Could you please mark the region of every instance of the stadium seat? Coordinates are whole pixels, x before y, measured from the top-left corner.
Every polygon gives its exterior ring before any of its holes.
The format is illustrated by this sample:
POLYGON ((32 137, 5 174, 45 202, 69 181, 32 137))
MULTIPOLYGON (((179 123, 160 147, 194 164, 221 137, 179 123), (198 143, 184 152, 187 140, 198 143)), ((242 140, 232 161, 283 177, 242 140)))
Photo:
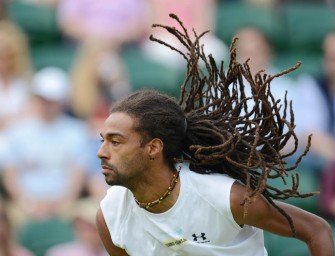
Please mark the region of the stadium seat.
POLYGON ((333 220, 329 221, 329 222, 331 226, 333 235, 334 243, 335 245, 335 220, 333 220))
POLYGON ((135 47, 128 47, 123 50, 122 56, 124 60, 129 73, 131 83, 134 89, 137 90, 143 88, 151 89, 155 89, 168 94, 178 100, 180 92, 180 87, 183 81, 184 71, 171 68, 163 65, 152 60, 147 57, 139 50, 135 47))
POLYGON ((274 62, 274 66, 278 68, 282 71, 292 67, 299 61, 303 64, 296 70, 287 75, 291 77, 296 78, 303 74, 308 74, 316 76, 320 74, 322 70, 322 55, 319 53, 308 53, 301 51, 283 51, 278 53, 275 57, 274 62))
POLYGON ((31 44, 42 44, 46 42, 51 42, 60 40, 60 34, 57 23, 55 10, 40 5, 30 4, 25 2, 19 1, 6 1, 6 8, 9 18, 14 22, 26 32, 31 44))
POLYGON ((74 233, 71 224, 59 218, 52 218, 44 220, 36 221, 32 221, 30 222, 18 231, 18 239, 21 244, 34 253, 35 256, 44 256, 45 252, 51 247, 55 245, 71 241, 74 239, 74 233))
POLYGON ((309 253, 307 245, 303 242, 297 239, 284 237, 273 234, 268 232, 264 232, 265 247, 266 247, 269 256, 305 256, 309 255, 309 253))
MULTIPOLYGON (((317 178, 317 174, 314 170, 304 166, 303 167, 299 167, 293 172, 299 174, 299 186, 298 190, 301 194, 306 193, 319 191, 319 181, 317 178)), ((315 195, 305 198, 290 198, 284 201, 285 202, 294 205, 312 213, 319 214, 319 204, 318 206, 319 195, 315 195)), ((282 190, 291 188, 292 184, 290 177, 288 177, 286 186, 280 178, 274 179, 269 179, 267 183, 271 185, 282 190)))
POLYGON ((41 45, 31 47, 31 52, 33 64, 35 69, 39 70, 45 67, 52 66, 60 68, 65 71, 69 72, 72 67, 74 61, 76 57, 76 50, 72 47, 68 47, 63 45, 59 43, 50 43, 41 45))
POLYGON ((323 38, 326 34, 328 32, 335 29, 335 11, 324 3, 292 3, 286 4, 283 8, 283 18, 286 24, 287 31, 288 35, 288 40, 287 42, 292 50, 295 51, 295 50, 309 52, 313 51, 316 52, 321 52, 321 43, 323 38))
POLYGON ((231 2, 227 3, 220 3, 217 12, 216 25, 216 29, 215 34, 221 39, 229 46, 235 33, 241 28, 246 26, 250 26, 260 28, 268 37, 271 41, 273 45, 276 49, 280 49, 286 46, 285 37, 285 31, 280 20, 279 14, 276 10, 264 7, 265 8, 258 7, 253 5, 249 5, 243 2, 231 2))

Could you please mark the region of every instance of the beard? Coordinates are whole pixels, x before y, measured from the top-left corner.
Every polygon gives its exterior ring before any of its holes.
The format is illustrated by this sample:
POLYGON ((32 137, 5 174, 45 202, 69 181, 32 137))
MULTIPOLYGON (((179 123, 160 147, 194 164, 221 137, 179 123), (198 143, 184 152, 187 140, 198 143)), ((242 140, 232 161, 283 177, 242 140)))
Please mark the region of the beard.
POLYGON ((105 159, 101 159, 101 166, 107 167, 107 171, 104 171, 103 173, 105 177, 105 182, 111 186, 115 185, 122 186, 129 188, 129 189, 139 182, 140 178, 144 173, 147 167, 144 161, 143 155, 140 153, 137 155, 129 158, 121 159, 120 164, 112 164, 105 159))
POLYGON ((107 160, 103 160, 105 159, 101 160, 101 166, 103 166, 108 169, 103 171, 103 175, 105 176, 105 182, 109 185, 111 186, 116 185, 122 185, 121 181, 121 177, 120 177, 118 168, 114 165, 107 162, 107 160))

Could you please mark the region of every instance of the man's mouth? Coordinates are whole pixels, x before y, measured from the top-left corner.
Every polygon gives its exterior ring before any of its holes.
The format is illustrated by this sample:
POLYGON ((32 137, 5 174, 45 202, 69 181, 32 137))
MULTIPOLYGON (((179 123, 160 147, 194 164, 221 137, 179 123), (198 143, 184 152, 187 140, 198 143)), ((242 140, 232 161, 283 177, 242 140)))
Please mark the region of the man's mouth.
POLYGON ((106 165, 101 165, 101 168, 104 169, 108 169, 112 170, 112 168, 110 166, 106 165))
POLYGON ((102 172, 104 175, 105 175, 113 170, 113 168, 111 166, 103 164, 102 166, 101 164, 102 172))

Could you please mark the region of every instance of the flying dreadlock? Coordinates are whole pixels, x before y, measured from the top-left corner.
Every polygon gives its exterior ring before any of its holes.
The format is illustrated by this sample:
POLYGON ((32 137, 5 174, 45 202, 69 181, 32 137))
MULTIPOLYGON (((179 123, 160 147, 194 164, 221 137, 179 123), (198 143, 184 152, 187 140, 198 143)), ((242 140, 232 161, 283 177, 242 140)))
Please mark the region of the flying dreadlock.
POLYGON ((272 76, 265 74, 262 69, 253 78, 248 64, 248 60, 242 64, 236 61, 236 43, 238 38, 233 39, 230 50, 230 61, 228 71, 224 72, 224 64, 222 60, 219 66, 211 55, 206 56, 203 47, 199 41, 208 31, 203 32, 199 35, 193 30, 195 40, 191 40, 186 28, 176 15, 170 14, 182 27, 182 32, 175 28, 154 23, 153 27, 162 27, 177 38, 188 51, 185 53, 151 35, 150 39, 164 45, 181 54, 187 62, 186 77, 181 87, 181 94, 179 102, 186 116, 188 125, 186 134, 183 142, 183 158, 177 161, 189 161, 191 170, 201 173, 207 173, 214 172, 227 174, 246 185, 247 192, 243 201, 245 215, 247 213, 248 205, 260 195, 264 196, 268 202, 286 217, 295 237, 295 229, 291 218, 285 211, 275 204, 274 200, 283 200, 293 197, 304 198, 315 194, 316 192, 302 194, 298 193, 299 179, 298 174, 291 175, 292 185, 290 189, 280 190, 267 184, 267 179, 281 178, 285 184, 290 171, 296 169, 302 159, 307 153, 311 144, 311 136, 308 137, 308 143, 304 152, 298 157, 294 166, 288 167, 285 158, 292 156, 297 151, 298 139, 294 131, 295 125, 291 101, 288 105, 286 94, 282 105, 280 99, 275 99, 270 90, 271 81, 275 78, 286 74, 298 68, 300 63, 289 69, 272 76), (294 139, 294 146, 291 152, 282 155, 281 151, 290 139, 294 139), (245 92, 244 79, 250 84, 252 97, 247 98, 245 92), (290 120, 286 119, 288 110, 290 114, 290 120), (249 106, 251 100, 253 107, 249 106))

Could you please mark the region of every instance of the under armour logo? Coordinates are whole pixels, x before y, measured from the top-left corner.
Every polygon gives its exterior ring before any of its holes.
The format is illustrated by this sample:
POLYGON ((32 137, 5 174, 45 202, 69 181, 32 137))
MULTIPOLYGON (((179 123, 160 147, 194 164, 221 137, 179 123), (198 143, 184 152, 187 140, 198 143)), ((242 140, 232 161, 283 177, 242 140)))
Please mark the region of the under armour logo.
POLYGON ((202 235, 198 236, 195 234, 192 235, 194 239, 193 240, 197 242, 198 240, 198 239, 202 238, 203 242, 204 241, 208 238, 205 237, 205 233, 201 233, 201 234, 202 235))

